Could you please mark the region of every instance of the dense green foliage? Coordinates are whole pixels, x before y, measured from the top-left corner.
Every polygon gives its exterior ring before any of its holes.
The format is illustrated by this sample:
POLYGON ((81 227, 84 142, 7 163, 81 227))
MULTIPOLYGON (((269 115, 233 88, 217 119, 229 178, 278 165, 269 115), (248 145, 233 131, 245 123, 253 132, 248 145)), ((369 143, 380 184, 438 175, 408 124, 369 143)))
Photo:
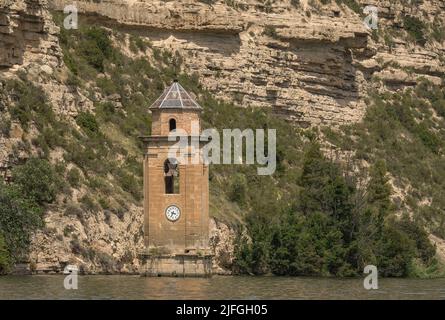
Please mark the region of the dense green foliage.
POLYGON ((70 184, 71 186, 75 188, 80 186, 81 180, 81 176, 80 172, 77 168, 73 168, 67 172, 67 180, 70 184))
POLYGON ((42 129, 49 124, 54 123, 54 114, 50 106, 46 101, 45 95, 43 94, 42 90, 26 82, 16 81, 9 81, 5 83, 5 90, 12 95, 17 97, 18 99, 17 103, 12 107, 10 111, 12 119, 20 122, 23 128, 27 129, 31 120, 40 129, 42 129))
POLYGON ((445 234, 445 228, 443 216, 445 203, 445 164, 443 160, 443 143, 445 139, 445 99, 444 90, 425 81, 414 90, 408 90, 404 93, 388 94, 384 96, 373 95, 373 103, 368 109, 366 117, 362 123, 351 126, 346 126, 335 132, 329 128, 325 130, 326 137, 341 149, 346 150, 355 150, 357 159, 371 162, 380 158, 385 160, 389 171, 394 179, 393 183, 398 188, 406 190, 406 197, 398 199, 397 204, 400 210, 409 210, 415 212, 414 216, 433 233, 442 238, 445 234))
POLYGON ((13 173, 14 185, 6 185, 0 184, 0 270, 7 270, 10 264, 24 257, 28 248, 31 233, 44 225, 42 217, 45 205, 54 201, 57 185, 59 180, 51 165, 45 159, 40 159, 32 158, 23 165, 15 167, 13 173))
POLYGON ((78 115, 76 119, 77 124, 83 129, 90 135, 98 134, 99 130, 99 126, 93 114, 87 112, 83 112, 78 115))
POLYGON ((6 243, 3 235, 1 233, 0 236, 0 275, 5 274, 9 271, 11 262, 10 254, 6 243))
POLYGON ((412 38, 412 39, 420 44, 424 45, 426 43, 425 32, 426 27, 425 25, 419 18, 407 15, 403 19, 404 28, 412 38))
POLYGON ((30 199, 41 205, 46 203, 50 203, 54 201, 59 186, 57 174, 48 161, 31 157, 24 165, 15 167, 13 171, 14 185, 19 186, 23 197, 30 199))
MULTIPOLYGON (((414 242, 417 248, 415 263, 408 266, 411 273, 426 275, 418 266, 419 262, 425 266, 430 265, 427 272, 435 272, 435 263, 431 259, 433 249, 428 246, 425 229, 442 238, 445 234, 445 228, 443 215, 445 184, 445 164, 443 160, 443 143, 445 136, 445 123, 444 119, 445 95, 444 89, 424 81, 414 89, 400 93, 372 96, 372 104, 368 109, 364 121, 356 125, 342 127, 339 131, 325 130, 326 137, 343 150, 355 150, 357 161, 365 160, 369 162, 384 159, 393 178, 393 183, 406 196, 395 198, 398 211, 405 212, 405 216, 412 215, 416 221, 411 226, 406 218, 393 224, 396 228, 392 227, 384 232, 384 238, 391 240, 392 246, 382 246, 383 252, 399 252, 399 262, 412 255, 407 245, 396 245, 397 243, 414 242)), ((379 262, 389 270, 386 274, 403 275, 394 265, 394 261, 383 260, 379 262)), ((380 211, 384 212, 389 204, 374 196, 372 201, 380 203, 380 211)), ((376 194, 377 190, 369 190, 368 195, 376 194)), ((380 188, 383 184, 381 182, 375 185, 380 188)), ((382 190, 378 193, 387 193, 382 190)))
POLYGON ((270 223, 270 213, 257 211, 248 217, 248 228, 251 239, 241 238, 238 249, 236 262, 240 272, 245 273, 261 274, 271 272, 278 275, 323 275, 348 276, 360 274, 366 265, 373 264, 379 266, 379 271, 386 276, 408 276, 413 259, 420 259, 426 266, 434 262, 435 249, 429 242, 427 234, 412 221, 405 219, 402 227, 399 222, 389 217, 392 208, 390 200, 390 190, 383 162, 378 162, 372 167, 370 180, 364 189, 357 188, 357 181, 341 170, 340 166, 324 158, 317 143, 312 143, 306 152, 301 176, 297 179, 300 189, 292 206, 274 214, 280 217, 275 223, 270 223), (411 239, 420 239, 417 243, 411 239))

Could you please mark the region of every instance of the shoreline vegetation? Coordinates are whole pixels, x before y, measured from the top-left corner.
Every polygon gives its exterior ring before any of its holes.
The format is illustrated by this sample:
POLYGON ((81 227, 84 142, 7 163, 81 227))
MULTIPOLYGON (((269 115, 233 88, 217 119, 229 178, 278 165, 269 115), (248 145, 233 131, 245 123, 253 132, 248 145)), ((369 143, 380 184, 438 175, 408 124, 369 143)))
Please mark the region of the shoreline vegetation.
MULTIPOLYGON (((13 94, 18 98, 10 109, 11 117, 27 130, 32 119, 39 134, 31 141, 23 141, 24 150, 38 149, 38 154, 13 170, 14 183, 10 186, 0 184, 0 273, 8 273, 14 264, 24 259, 32 233, 43 226, 44 211, 50 206, 56 206, 65 214, 73 214, 81 220, 86 211, 90 214, 107 209, 117 215, 125 213, 125 206, 120 200, 115 208, 110 200, 123 199, 137 204, 141 202, 142 174, 137 154, 140 145, 136 137, 149 130, 151 120, 146 108, 175 77, 188 90, 197 95, 197 100, 204 109, 203 128, 252 128, 277 129, 277 172, 272 176, 256 176, 256 165, 236 166, 213 165, 210 171, 211 214, 238 231, 232 269, 235 275, 265 275, 307 277, 361 277, 365 265, 376 265, 381 277, 433 278, 445 276, 444 264, 436 256, 436 250, 428 238, 428 233, 445 237, 444 221, 441 214, 445 199, 445 164, 443 158, 445 95, 443 89, 424 81, 415 89, 393 94, 370 93, 367 114, 361 123, 339 128, 301 129, 274 115, 271 110, 238 106, 233 103, 217 100, 200 85, 197 74, 188 75, 181 71, 182 59, 180 55, 155 48, 148 40, 130 34, 128 41, 133 57, 126 56, 118 47, 127 44, 127 35, 100 26, 82 23, 80 29, 68 31, 61 28, 60 40, 68 73, 64 84, 83 90, 94 103, 94 112, 79 113, 74 123, 55 115, 43 92, 31 83, 25 73, 3 85, 5 94, 13 94), (80 203, 71 203, 70 196, 72 189, 86 187, 90 195, 80 203), (122 99, 122 109, 111 103, 95 99, 98 93, 105 97, 118 93, 122 99), (121 144, 111 140, 106 131, 112 127, 129 141, 121 144), (409 185, 412 189, 404 199, 394 197, 394 187, 404 190, 409 185), (57 164, 49 156, 56 148, 64 150, 63 157, 57 164), (116 166, 116 155, 128 156, 126 167, 116 166), (329 146, 334 146, 339 157, 329 156, 329 146), (108 172, 113 174, 112 182, 118 187, 110 189, 108 172), (430 206, 419 205, 426 198, 433 198, 430 206), (74 169, 66 170, 68 163, 73 164, 74 169), (437 176, 430 174, 433 167, 437 176)), ((112 260, 83 246, 71 230, 62 235, 71 238, 72 252, 101 265, 109 273, 117 273, 112 260)), ((55 12, 54 19, 60 26, 63 17, 55 12)))

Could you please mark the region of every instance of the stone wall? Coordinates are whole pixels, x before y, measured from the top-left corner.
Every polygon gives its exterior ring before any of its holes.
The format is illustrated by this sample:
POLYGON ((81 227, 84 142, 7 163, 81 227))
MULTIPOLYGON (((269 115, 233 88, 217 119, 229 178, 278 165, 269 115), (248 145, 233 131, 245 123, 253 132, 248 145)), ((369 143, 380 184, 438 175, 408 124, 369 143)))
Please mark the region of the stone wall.
POLYGON ((141 275, 155 277, 161 276, 176 277, 210 277, 212 274, 212 256, 204 256, 190 255, 182 254, 184 255, 164 256, 144 256, 141 258, 144 262, 141 268, 141 275))

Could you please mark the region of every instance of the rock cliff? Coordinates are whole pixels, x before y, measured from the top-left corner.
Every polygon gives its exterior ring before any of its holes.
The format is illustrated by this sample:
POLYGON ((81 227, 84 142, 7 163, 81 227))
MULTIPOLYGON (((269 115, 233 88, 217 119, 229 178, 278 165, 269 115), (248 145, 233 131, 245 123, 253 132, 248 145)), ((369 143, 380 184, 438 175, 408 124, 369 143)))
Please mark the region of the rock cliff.
POLYGON ((0 68, 4 69, 13 67, 15 65, 25 65, 34 61, 38 61, 55 67, 60 65, 61 57, 61 53, 57 37, 58 29, 52 21, 49 13, 47 10, 45 1, 19 1, 1 0, 0 5, 0 68))
MULTIPOLYGON (((363 15, 357 13, 341 2, 317 1, 255 1, 154 1, 110 0, 106 1, 77 1, 80 13, 95 14, 111 19, 110 23, 149 39, 157 47, 177 51, 183 59, 187 71, 197 73, 207 88, 220 98, 235 100, 241 105, 264 106, 273 107, 277 113, 305 125, 328 123, 336 124, 355 122, 362 117, 365 107, 364 99, 369 88, 381 85, 391 88, 412 85, 420 75, 439 82, 445 64, 440 57, 444 50, 443 41, 430 41, 424 46, 407 40, 403 25, 404 17, 408 15, 418 17, 426 23, 440 23, 444 20, 443 3, 439 1, 424 1, 418 6, 407 5, 402 1, 361 1, 362 5, 376 5, 379 10, 379 29, 375 33, 363 26, 363 15)), ((52 7, 61 10, 69 1, 51 0, 52 7)))

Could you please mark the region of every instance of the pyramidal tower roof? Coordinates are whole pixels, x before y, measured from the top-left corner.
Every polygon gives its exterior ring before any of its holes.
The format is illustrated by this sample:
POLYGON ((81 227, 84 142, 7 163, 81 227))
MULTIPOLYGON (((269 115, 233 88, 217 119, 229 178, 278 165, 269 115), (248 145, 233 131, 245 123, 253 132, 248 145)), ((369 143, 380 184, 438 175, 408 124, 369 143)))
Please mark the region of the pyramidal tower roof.
POLYGON ((175 80, 172 85, 164 90, 163 94, 151 105, 150 109, 202 109, 201 107, 182 86, 175 80))

